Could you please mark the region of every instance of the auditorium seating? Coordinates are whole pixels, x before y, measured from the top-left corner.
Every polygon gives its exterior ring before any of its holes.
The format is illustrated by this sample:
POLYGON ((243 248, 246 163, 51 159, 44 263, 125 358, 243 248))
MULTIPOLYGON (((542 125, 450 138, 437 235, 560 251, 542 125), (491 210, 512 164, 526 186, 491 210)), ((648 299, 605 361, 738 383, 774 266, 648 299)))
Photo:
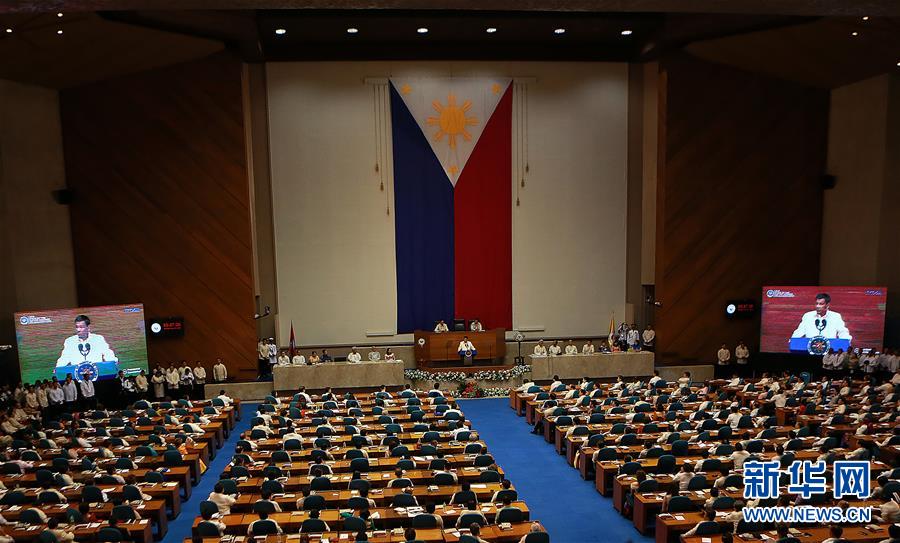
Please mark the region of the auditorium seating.
MULTIPOLYGON (((781 497, 789 502, 818 506, 873 506, 876 515, 885 514, 867 528, 853 527, 841 536, 850 541, 878 541, 888 538, 887 527, 900 519, 893 505, 884 506, 900 485, 893 481, 900 476, 897 466, 900 459, 897 385, 823 379, 817 382, 785 374, 780 378, 718 380, 701 383, 684 382, 671 384, 660 380, 610 384, 583 383, 574 394, 563 384, 553 389, 536 385, 510 392, 510 404, 583 478, 592 481, 598 493, 611 498, 611 507, 630 518, 640 534, 655 534, 657 543, 717 541, 723 531, 747 533, 743 541, 768 537, 776 538, 773 525, 736 525, 741 514, 735 513, 744 505, 742 465, 745 460, 778 460, 784 469, 795 460, 825 460, 830 466, 835 459, 854 458, 870 462, 873 495, 863 500, 837 500, 829 493, 799 502, 787 490, 787 474, 781 474, 781 497), (715 520, 687 538, 681 536, 704 520, 704 510, 715 510, 715 520), (835 413, 838 404, 847 406, 845 413, 835 413), (686 490, 681 487, 677 478, 688 480, 686 490)), ((828 529, 800 526, 797 536, 802 541, 822 541, 828 529)), ((775 504, 748 502, 748 506, 775 504)))

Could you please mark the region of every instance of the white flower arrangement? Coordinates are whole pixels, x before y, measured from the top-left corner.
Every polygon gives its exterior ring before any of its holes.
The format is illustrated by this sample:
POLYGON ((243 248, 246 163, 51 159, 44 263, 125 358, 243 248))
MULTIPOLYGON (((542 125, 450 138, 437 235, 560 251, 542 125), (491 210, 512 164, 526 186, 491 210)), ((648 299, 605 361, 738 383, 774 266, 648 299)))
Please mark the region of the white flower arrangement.
MULTIPOLYGON (((418 369, 404 369, 404 376, 407 380, 418 381, 459 382, 463 382, 468 380, 481 381, 506 381, 523 375, 532 371, 531 365, 520 365, 505 370, 479 371, 469 375, 464 372, 445 371, 447 372, 430 372, 418 369)), ((500 395, 508 395, 508 388, 505 393, 500 395)), ((492 390, 505 390, 503 389, 489 389, 492 390)))

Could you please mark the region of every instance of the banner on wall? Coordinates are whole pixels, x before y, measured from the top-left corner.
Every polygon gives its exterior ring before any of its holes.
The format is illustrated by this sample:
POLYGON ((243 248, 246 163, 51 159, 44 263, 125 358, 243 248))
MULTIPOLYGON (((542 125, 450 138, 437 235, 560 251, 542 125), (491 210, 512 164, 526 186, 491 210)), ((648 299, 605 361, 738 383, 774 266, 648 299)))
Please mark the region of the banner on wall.
POLYGON ((478 318, 486 328, 512 327, 512 87, 510 78, 410 78, 390 80, 395 210, 397 285, 397 333, 407 333, 417 329, 430 329, 438 319, 478 318))

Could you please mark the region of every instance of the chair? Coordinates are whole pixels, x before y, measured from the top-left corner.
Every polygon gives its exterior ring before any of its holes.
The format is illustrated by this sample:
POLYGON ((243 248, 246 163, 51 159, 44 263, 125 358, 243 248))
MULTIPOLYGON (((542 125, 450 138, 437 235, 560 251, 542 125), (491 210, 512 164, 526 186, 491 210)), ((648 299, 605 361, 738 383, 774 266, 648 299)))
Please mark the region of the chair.
POLYGON ((315 491, 319 491, 330 490, 332 487, 331 482, 328 478, 324 477, 315 477, 310 483, 310 489, 315 491))
POLYGON ((171 467, 178 466, 183 464, 183 458, 181 454, 178 450, 168 450, 163 453, 164 464, 171 467))
POLYGON ((343 520, 343 524, 342 531, 349 531, 355 533, 362 532, 366 531, 367 527, 366 521, 359 517, 356 516, 346 517, 343 520))
POLYGON ((658 490, 659 486, 657 479, 647 479, 640 482, 637 488, 638 492, 653 492, 658 490))
POLYGON ((252 505, 252 511, 257 514, 261 513, 271 514, 276 512, 274 503, 270 501, 266 500, 259 500, 252 505))
POLYGON ((303 510, 309 511, 312 510, 320 510, 326 508, 326 501, 324 496, 318 495, 310 495, 305 497, 303 501, 303 510))
POLYGON ((637 444, 637 434, 632 433, 628 433, 621 436, 619 443, 621 445, 628 446, 632 446, 637 444))
POLYGON ((631 461, 633 462, 627 462, 620 466, 619 470, 619 474, 629 475, 633 475, 641 468, 641 464, 638 462, 631 461))
POLYGON ((37 504, 41 505, 48 504, 58 504, 63 502, 58 495, 54 492, 46 491, 41 491, 36 498, 37 504))
POLYGON ((417 501, 414 495, 402 492, 394 495, 391 505, 393 507, 412 507, 417 505, 417 501))
POLYGON ((483 527, 487 524, 485 520, 480 514, 471 512, 461 514, 459 521, 459 526, 469 526, 473 523, 477 523, 483 527))
POLYGON ((464 450, 464 454, 480 454, 482 450, 482 445, 479 443, 470 443, 465 446, 464 450))
POLYGON ((151 483, 161 483, 165 481, 164 477, 161 473, 154 471, 147 471, 144 476, 144 481, 151 483))
POLYGON ((36 540, 39 543, 57 543, 57 538, 52 532, 48 530, 43 530, 40 534, 36 540))
POLYGON ((300 530, 301 533, 321 533, 326 531, 327 524, 323 520, 314 518, 308 518, 302 522, 300 530))
POLYGON ((731 497, 727 496, 719 496, 713 501, 712 508, 718 510, 730 510, 734 508, 734 504, 735 500, 731 497))
POLYGON ((197 532, 200 537, 220 537, 219 529, 216 525, 209 521, 201 521, 197 527, 197 532))
POLYGON ((659 457, 657 461, 657 467, 656 472, 662 474, 669 474, 674 473, 676 465, 676 457, 670 454, 666 454, 659 457))
POLYGON ((617 450, 613 447, 603 447, 598 451, 597 455, 597 459, 603 461, 609 461, 617 459, 617 450))
POLYGON ((231 479, 222 479, 218 481, 223 487, 223 493, 231 495, 236 495, 238 492, 237 484, 235 480, 231 479))
POLYGON ((252 535, 257 536, 272 535, 277 534, 278 531, 277 526, 274 521, 267 519, 262 519, 253 522, 251 531, 252 535))
POLYGON ((448 473, 438 473, 434 475, 433 482, 434 485, 443 486, 453 485, 457 483, 456 482, 452 474, 448 473))
POLYGON ((721 530, 719 524, 714 521, 704 521, 699 523, 695 532, 695 535, 701 536, 710 535, 715 535, 719 534, 721 530))
POLYGON ((112 510, 111 515, 121 521, 132 521, 138 519, 135 510, 129 505, 123 504, 114 506, 112 510))
POLYGON ((216 503, 208 500, 203 500, 205 501, 201 501, 199 508, 201 516, 202 516, 206 513, 213 515, 218 513, 218 507, 216 503))
POLYGON ((493 456, 489 454, 481 454, 475 458, 474 463, 474 467, 487 467, 495 463, 493 456))
POLYGON ((39 514, 38 510, 32 508, 28 508, 21 512, 19 516, 19 521, 26 524, 44 524, 39 514))
POLYGON ((706 488, 707 484, 707 480, 705 476, 701 475, 694 475, 688 482, 687 490, 701 490, 706 488))
MULTIPOLYGON (((289 452, 285 450, 277 450, 272 453, 271 458, 271 462, 290 462, 291 458, 289 452)), ((243 467, 242 465, 238 467, 243 467)))
POLYGON ((525 521, 524 513, 519 509, 512 507, 500 509, 495 520, 497 524, 505 522, 515 523, 525 521))
POLYGON ((103 543, 117 543, 123 541, 123 534, 118 528, 108 527, 104 527, 99 529, 96 536, 96 541, 103 543))
POLYGON ((525 535, 524 543, 550 543, 550 538, 548 532, 530 532, 525 535))
POLYGON ((684 440, 677 440, 672 443, 671 451, 672 455, 677 457, 682 456, 687 456, 689 452, 689 445, 688 441, 684 440))
POLYGON ((261 486, 261 490, 270 492, 273 494, 280 493, 284 492, 284 487, 282 483, 276 479, 268 479, 263 482, 261 486))
POLYGON ((437 528, 437 520, 434 515, 428 514, 419 514, 412 518, 411 526, 414 528, 428 529, 433 528, 437 528))
POLYGON ((690 498, 686 496, 674 496, 669 500, 667 512, 671 513, 682 512, 687 512, 697 510, 690 498))
POLYGON ((52 485, 54 475, 52 471, 45 469, 38 469, 35 473, 36 479, 39 484, 43 484, 45 482, 50 482, 52 485))
POLYGON ((736 474, 732 474, 725 477, 722 488, 740 488, 743 484, 743 476, 736 474))
POLYGON ((102 503, 106 501, 105 496, 99 487, 92 485, 87 485, 82 488, 81 501, 91 503, 102 503))
POLYGON ((499 472, 492 470, 486 470, 480 474, 479 482, 484 483, 499 483, 501 480, 501 476, 499 472))

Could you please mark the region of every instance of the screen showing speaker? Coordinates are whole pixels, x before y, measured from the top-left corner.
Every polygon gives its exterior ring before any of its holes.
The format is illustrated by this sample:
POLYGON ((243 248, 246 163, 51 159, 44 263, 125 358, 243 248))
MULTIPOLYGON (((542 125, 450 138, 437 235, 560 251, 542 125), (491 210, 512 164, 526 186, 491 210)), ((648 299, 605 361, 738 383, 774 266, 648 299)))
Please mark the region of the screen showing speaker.
POLYGON ((887 292, 886 287, 860 286, 856 287, 836 286, 765 286, 762 293, 761 332, 760 350, 764 352, 789 352, 819 355, 831 349, 836 351, 854 348, 882 350, 887 292))
POLYGON ((127 375, 136 375, 142 370, 148 371, 148 360, 145 333, 145 318, 143 304, 122 305, 25 312, 15 313, 15 320, 19 360, 23 382, 32 383, 38 380, 50 379, 54 376, 63 381, 69 373, 75 378, 95 380, 115 377, 120 369, 127 375))

